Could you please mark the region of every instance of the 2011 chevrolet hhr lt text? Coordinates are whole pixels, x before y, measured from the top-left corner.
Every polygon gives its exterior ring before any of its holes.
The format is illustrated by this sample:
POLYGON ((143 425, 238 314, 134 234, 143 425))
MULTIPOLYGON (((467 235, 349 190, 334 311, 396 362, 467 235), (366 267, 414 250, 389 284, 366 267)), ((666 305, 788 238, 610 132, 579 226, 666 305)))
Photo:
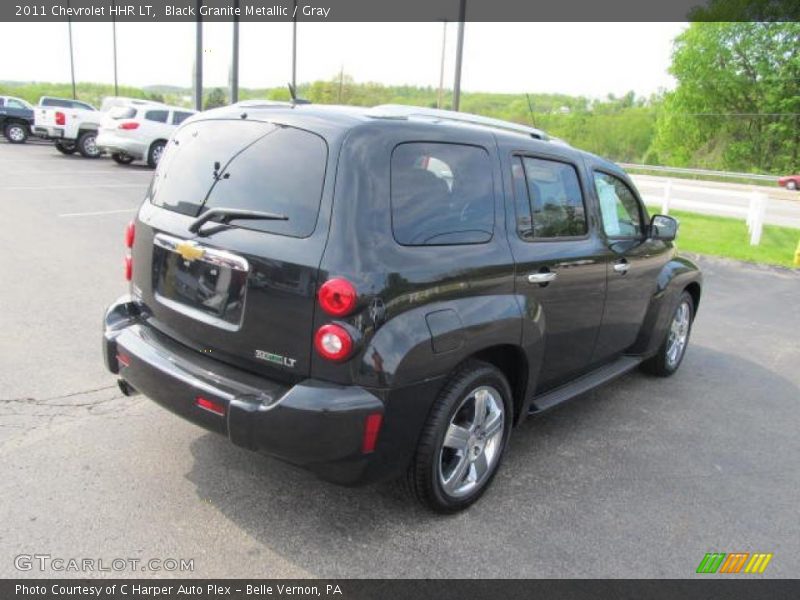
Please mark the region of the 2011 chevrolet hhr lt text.
POLYGON ((126 232, 125 269, 131 292, 107 309, 103 346, 106 363, 125 393, 140 392, 192 422, 227 436, 234 443, 300 465, 333 482, 352 484, 401 477, 419 499, 438 511, 455 511, 470 505, 484 492, 499 468, 513 425, 639 366, 656 375, 672 375, 681 364, 701 295, 701 273, 672 247, 678 224, 670 216, 649 216, 632 182, 618 166, 524 126, 447 111, 391 106, 363 109, 252 101, 195 115, 181 125, 169 141, 137 217, 126 232))

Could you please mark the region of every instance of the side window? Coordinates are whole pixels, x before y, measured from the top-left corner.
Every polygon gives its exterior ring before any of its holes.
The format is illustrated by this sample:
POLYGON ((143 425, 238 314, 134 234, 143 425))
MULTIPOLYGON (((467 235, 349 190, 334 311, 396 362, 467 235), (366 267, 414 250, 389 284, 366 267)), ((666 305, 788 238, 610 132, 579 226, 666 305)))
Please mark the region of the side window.
POLYGON ((9 99, 7 103, 8 108, 24 109, 27 107, 21 102, 17 100, 13 99, 9 99))
POLYGON ((145 113, 145 119, 151 121, 163 123, 166 123, 169 111, 165 110, 150 110, 145 113))
POLYGON ((516 159, 512 166, 517 214, 517 228, 522 239, 529 241, 539 239, 582 236, 587 233, 587 225, 585 208, 577 171, 572 165, 558 161, 526 157, 516 159))
POLYGON ((494 224, 494 203, 492 165, 489 154, 484 148, 458 144, 434 143, 403 143, 394 148, 391 160, 391 210, 393 234, 398 243, 405 245, 445 245, 485 243, 492 239, 494 224))
POLYGON ((4 102, 5 102, 3 98, 1 96, 0 98, 0 107, 3 107, 4 106, 4 102))
POLYGON ((72 108, 88 110, 92 111, 96 110, 91 105, 80 102, 74 101, 70 103, 70 107, 72 108))
POLYGON ((605 234, 610 237, 626 237, 637 238, 642 236, 644 232, 642 212, 638 201, 628 185, 617 177, 606 173, 595 172, 594 180, 600 206, 605 234))
POLYGON ((178 125, 180 124, 189 117, 192 116, 192 113, 179 111, 174 111, 171 122, 174 125, 178 125))

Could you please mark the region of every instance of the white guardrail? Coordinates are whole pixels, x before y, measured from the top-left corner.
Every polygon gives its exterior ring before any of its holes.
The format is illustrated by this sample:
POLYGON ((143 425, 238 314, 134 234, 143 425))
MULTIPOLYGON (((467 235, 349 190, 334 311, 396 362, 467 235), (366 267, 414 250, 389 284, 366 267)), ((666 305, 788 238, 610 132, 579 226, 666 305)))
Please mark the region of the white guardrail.
POLYGON ((702 211, 713 214, 725 213, 745 219, 750 236, 750 245, 756 246, 760 244, 768 198, 765 193, 757 191, 741 191, 708 187, 700 188, 696 185, 683 185, 671 179, 665 179, 659 182, 663 187, 663 192, 661 196, 649 195, 645 194, 643 197, 647 203, 661 203, 661 214, 668 215, 671 207, 681 209, 702 211), (700 190, 707 195, 716 195, 731 199, 739 199, 744 202, 738 204, 732 203, 705 202, 696 200, 681 199, 674 197, 673 192, 678 191, 696 192, 700 190))
POLYGON ((671 167, 625 163, 618 163, 623 169, 629 169, 644 170, 669 174, 669 173, 695 175, 720 177, 738 179, 746 179, 768 181, 777 183, 779 176, 756 174, 731 172, 689 168, 671 167))

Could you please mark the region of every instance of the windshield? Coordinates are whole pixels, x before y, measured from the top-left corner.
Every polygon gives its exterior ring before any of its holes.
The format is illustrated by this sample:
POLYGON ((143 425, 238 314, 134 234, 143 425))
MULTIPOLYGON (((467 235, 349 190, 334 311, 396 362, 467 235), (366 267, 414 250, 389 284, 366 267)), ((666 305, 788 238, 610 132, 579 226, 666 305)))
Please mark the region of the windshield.
POLYGON ((235 226, 295 237, 306 237, 314 231, 319 210, 327 160, 327 145, 320 136, 300 129, 263 122, 220 120, 195 122, 180 129, 168 146, 155 174, 151 191, 151 202, 157 206, 191 216, 197 216, 212 208, 239 209, 274 213, 287 216, 287 220, 258 220, 236 221, 235 226))

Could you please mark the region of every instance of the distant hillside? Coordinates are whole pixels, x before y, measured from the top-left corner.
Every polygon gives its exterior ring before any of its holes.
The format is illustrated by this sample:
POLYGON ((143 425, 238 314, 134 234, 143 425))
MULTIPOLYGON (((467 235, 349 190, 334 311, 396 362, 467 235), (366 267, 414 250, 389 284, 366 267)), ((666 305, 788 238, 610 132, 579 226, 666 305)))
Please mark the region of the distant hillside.
MULTIPOLYGON (((506 94, 483 92, 464 92, 460 103, 463 111, 536 126, 574 145, 618 161, 637 162, 646 161, 653 136, 659 98, 644 99, 635 97, 632 91, 619 99, 610 95, 603 101, 560 94, 506 94)), ((437 107, 438 90, 432 87, 408 86, 388 86, 372 82, 360 83, 346 76, 298 85, 298 95, 314 103, 371 106, 390 103, 431 107, 437 107)), ((119 95, 160 101, 179 106, 191 106, 192 88, 168 85, 151 85, 141 88, 120 85, 119 95)), ((0 94, 17 95, 35 104, 42 95, 72 97, 72 87, 67 83, 21 82, 1 82, 0 94)), ((99 107, 103 97, 115 94, 111 84, 78 83, 77 97, 99 107)), ((257 98, 289 101, 288 89, 282 86, 267 88, 242 88, 239 95, 242 100, 257 98)), ((209 95, 214 92, 212 102, 216 105, 229 101, 228 90, 221 88, 205 88, 204 106, 208 106, 209 95)), ((445 90, 442 109, 452 106, 452 90, 445 90)))

